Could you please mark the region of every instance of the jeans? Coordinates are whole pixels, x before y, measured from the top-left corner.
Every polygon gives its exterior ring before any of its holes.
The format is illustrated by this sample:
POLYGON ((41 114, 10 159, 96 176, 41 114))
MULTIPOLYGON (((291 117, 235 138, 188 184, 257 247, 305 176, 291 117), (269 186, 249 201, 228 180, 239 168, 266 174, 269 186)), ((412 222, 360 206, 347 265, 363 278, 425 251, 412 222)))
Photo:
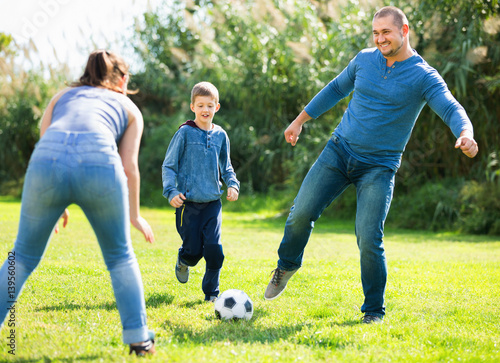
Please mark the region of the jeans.
POLYGON ((350 155, 338 137, 334 134, 306 176, 295 199, 285 226, 284 236, 278 251, 279 258, 278 265, 282 270, 297 270, 302 264, 304 250, 312 231, 315 222, 321 215, 325 208, 352 184, 357 188, 357 205, 355 231, 360 254, 361 274, 362 285, 365 299, 360 311, 381 317, 385 314, 384 298, 387 276, 387 266, 383 241, 383 232, 385 220, 388 213, 393 193, 395 171, 387 167, 368 164, 359 161, 350 155))
POLYGON ((189 266, 195 266, 203 257, 206 262, 206 271, 202 283, 202 289, 205 295, 205 300, 209 300, 213 296, 219 296, 219 285, 220 271, 222 267, 224 259, 223 249, 221 243, 222 208, 220 199, 211 202, 203 203, 185 202, 181 207, 176 209, 176 224, 177 230, 182 239, 183 243, 178 254, 180 260, 189 266))
POLYGON ((131 244, 128 193, 127 181, 115 141, 110 137, 93 133, 77 133, 48 131, 36 146, 29 163, 24 185, 18 234, 11 255, 14 263, 7 260, 0 270, 0 321, 3 322, 10 306, 16 301, 26 280, 42 259, 54 227, 66 207, 73 203, 80 206, 93 228, 100 246, 106 266, 110 273, 113 288, 123 328, 123 343, 128 344, 148 340, 148 334, 143 287, 138 264, 131 244), (15 277, 15 291, 8 291, 7 282, 9 277, 15 277))

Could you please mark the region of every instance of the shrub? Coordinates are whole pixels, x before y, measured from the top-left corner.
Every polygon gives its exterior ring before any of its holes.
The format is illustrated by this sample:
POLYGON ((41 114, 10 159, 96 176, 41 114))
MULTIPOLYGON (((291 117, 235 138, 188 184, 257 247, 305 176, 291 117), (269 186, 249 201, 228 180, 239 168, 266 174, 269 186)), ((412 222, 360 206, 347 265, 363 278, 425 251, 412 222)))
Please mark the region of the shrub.
POLYGON ((456 202, 461 186, 462 181, 451 180, 447 180, 443 182, 430 182, 426 183, 419 188, 415 187, 404 194, 399 194, 396 187, 392 204, 387 223, 392 226, 403 228, 438 230, 449 229, 453 228, 458 217, 458 212, 456 202))
POLYGON ((0 33, 0 86, 0 135, 0 184, 8 184, 9 188, 0 186, 2 190, 10 189, 21 181, 25 173, 30 156, 39 137, 39 123, 45 108, 52 96, 63 86, 68 69, 63 66, 58 72, 51 69, 36 69, 27 71, 18 62, 17 53, 22 52, 29 54, 31 49, 19 49, 10 36, 0 33), (48 78, 45 73, 51 73, 48 78))
POLYGON ((459 218, 457 226, 460 230, 467 233, 500 235, 500 182, 496 183, 489 182, 481 183, 472 181, 465 184, 460 192, 459 201, 459 218))

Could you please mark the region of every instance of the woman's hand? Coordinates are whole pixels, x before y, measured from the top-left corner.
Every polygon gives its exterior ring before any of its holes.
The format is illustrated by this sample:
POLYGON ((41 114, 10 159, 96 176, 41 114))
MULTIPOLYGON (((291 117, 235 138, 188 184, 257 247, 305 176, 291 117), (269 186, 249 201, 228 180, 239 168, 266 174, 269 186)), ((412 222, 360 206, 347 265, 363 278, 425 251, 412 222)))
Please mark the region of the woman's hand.
POLYGON ((147 242, 152 243, 154 243, 155 240, 153 231, 149 224, 143 217, 140 216, 135 219, 131 220, 131 224, 138 230, 143 234, 147 242))

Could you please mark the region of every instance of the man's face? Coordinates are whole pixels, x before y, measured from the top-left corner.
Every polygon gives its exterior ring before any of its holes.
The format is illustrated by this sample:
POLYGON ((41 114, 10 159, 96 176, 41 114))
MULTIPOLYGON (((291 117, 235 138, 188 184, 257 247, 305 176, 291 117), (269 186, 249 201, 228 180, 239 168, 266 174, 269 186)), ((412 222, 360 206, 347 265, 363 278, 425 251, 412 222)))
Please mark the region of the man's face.
POLYGON ((388 16, 375 18, 372 23, 373 35, 373 39, 375 44, 384 57, 389 58, 397 56, 404 44, 403 30, 394 24, 394 20, 392 15, 388 16))

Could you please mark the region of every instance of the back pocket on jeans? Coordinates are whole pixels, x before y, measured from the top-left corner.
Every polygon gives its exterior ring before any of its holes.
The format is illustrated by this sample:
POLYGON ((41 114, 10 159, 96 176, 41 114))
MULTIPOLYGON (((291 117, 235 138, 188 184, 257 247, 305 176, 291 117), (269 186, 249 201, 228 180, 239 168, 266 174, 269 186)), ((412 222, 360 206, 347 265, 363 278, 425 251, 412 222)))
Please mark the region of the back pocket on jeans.
POLYGON ((56 183, 58 179, 56 173, 62 173, 56 161, 48 160, 32 160, 29 164, 25 178, 24 188, 29 190, 37 194, 42 195, 53 190, 57 187, 56 183))
POLYGON ((117 184, 115 166, 112 164, 108 164, 106 165, 88 165, 82 166, 83 172, 83 179, 82 181, 84 190, 93 196, 97 196, 102 197, 114 192, 117 188, 117 184))

